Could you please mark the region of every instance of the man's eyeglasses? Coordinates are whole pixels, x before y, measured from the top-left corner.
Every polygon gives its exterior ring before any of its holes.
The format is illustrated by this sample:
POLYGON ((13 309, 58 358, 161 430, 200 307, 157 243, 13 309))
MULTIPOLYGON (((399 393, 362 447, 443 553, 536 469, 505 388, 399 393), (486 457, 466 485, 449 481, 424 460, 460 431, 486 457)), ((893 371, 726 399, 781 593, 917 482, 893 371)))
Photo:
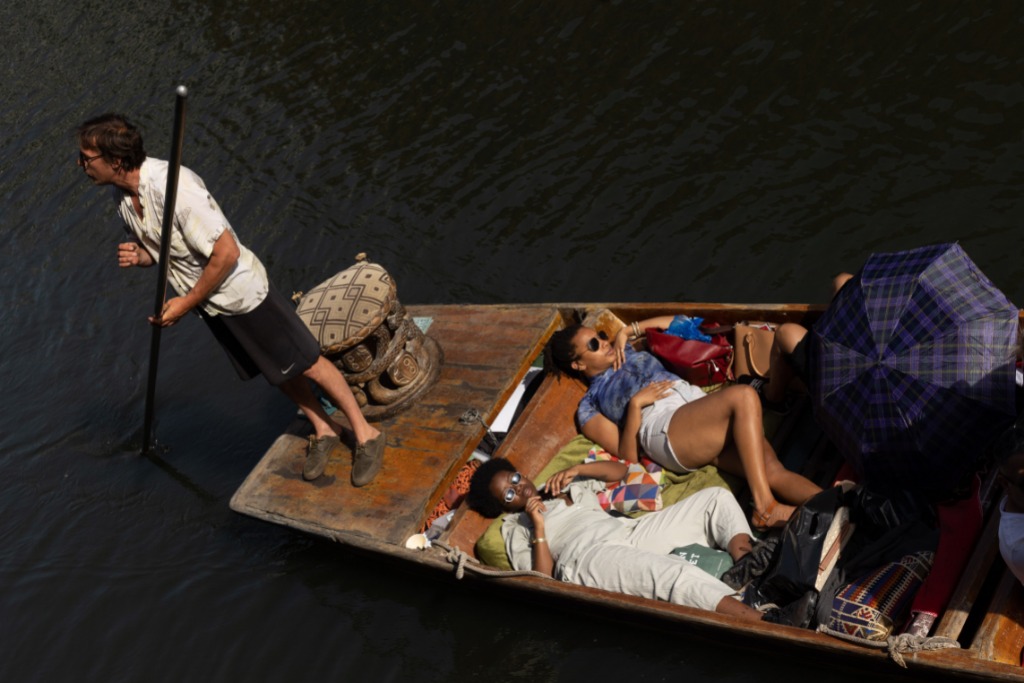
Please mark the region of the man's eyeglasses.
POLYGON ((599 350, 600 346, 600 340, 607 341, 608 338, 606 333, 603 331, 599 331, 596 336, 589 339, 587 343, 587 349, 591 352, 595 352, 599 350))
POLYGON ((510 503, 516 496, 516 491, 514 487, 519 485, 522 479, 520 472, 514 472, 509 479, 510 487, 505 490, 504 495, 504 503, 510 503))
POLYGON ((78 160, 78 164, 83 167, 88 167, 90 163, 94 160, 99 158, 104 155, 101 153, 90 157, 79 151, 78 160))

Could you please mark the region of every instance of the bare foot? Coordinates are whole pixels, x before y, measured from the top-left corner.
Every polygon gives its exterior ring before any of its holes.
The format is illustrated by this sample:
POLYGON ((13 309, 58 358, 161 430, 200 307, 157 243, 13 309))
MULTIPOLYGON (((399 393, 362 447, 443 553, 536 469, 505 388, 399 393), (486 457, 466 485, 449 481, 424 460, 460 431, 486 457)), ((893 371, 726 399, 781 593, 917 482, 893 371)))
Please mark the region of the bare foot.
POLYGON ((773 501, 762 511, 754 510, 751 521, 754 528, 759 531, 764 531, 783 527, 795 511, 795 507, 778 503, 778 501, 773 501))

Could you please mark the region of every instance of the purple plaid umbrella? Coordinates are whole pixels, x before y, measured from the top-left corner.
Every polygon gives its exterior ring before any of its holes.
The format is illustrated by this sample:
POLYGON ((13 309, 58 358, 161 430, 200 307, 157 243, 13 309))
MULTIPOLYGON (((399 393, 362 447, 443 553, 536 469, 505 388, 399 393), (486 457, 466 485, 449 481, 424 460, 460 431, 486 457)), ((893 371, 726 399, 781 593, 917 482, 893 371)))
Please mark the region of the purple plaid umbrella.
POLYGON ((956 489, 975 468, 991 438, 1012 422, 1015 415, 1015 352, 1018 330, 1018 309, 985 277, 958 244, 942 244, 901 252, 872 255, 857 275, 846 284, 811 331, 810 384, 812 403, 818 422, 867 486, 881 490, 911 489, 941 495, 956 489))

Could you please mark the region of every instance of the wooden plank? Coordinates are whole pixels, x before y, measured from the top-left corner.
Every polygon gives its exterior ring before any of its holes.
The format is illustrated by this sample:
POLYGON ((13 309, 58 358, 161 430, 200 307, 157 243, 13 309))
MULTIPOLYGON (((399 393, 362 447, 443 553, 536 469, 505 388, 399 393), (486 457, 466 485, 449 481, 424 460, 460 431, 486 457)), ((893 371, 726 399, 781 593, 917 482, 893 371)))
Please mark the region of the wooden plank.
POLYGON ((1019 665, 1024 644, 1024 588, 1014 574, 999 561, 1002 576, 990 602, 990 607, 971 644, 971 649, 975 651, 984 659, 1001 663, 1019 665))
POLYGON ((553 327, 561 323, 558 311, 549 305, 515 307, 489 306, 408 306, 410 316, 433 319, 427 333, 441 345, 446 356, 438 383, 412 407, 381 423, 387 430, 388 438, 383 469, 371 485, 355 489, 349 483, 351 459, 349 448, 338 448, 321 478, 311 483, 301 479, 309 423, 298 420, 274 443, 231 500, 232 510, 332 538, 340 532, 365 535, 401 546, 409 535, 414 534, 482 437, 485 428, 478 423, 460 424, 459 418, 467 409, 476 408, 486 420, 493 419, 530 365, 553 327))
MULTIPOLYGON (((936 627, 934 635, 959 640, 961 633, 980 594, 994 562, 999 553, 998 544, 998 534, 999 516, 997 512, 990 515, 976 544, 945 611, 936 627)), ((982 488, 988 493, 988 497, 995 495, 994 489, 987 485, 982 488)), ((981 500, 984 510, 987 501, 981 500)))

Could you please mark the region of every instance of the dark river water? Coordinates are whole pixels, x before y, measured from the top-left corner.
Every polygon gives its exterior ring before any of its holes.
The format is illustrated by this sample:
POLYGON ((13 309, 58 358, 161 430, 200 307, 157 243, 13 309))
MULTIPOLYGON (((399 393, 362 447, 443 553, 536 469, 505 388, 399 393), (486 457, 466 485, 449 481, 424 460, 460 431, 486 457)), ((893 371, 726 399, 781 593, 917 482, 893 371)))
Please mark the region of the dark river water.
POLYGON ((92 188, 76 166, 73 128, 83 119, 112 109, 130 114, 144 130, 150 155, 168 156, 176 84, 190 87, 183 162, 203 176, 243 240, 261 256, 281 291, 306 290, 365 252, 393 272, 403 303, 671 300, 750 302, 822 301, 831 274, 859 267, 869 253, 956 240, 1013 302, 1024 303, 1024 133, 1024 10, 1018 2, 442 2, 398 0, 357 2, 8 0, 0 4, 4 48, 0 68, 0 224, 3 243, 0 360, 4 385, 0 429, 0 670, 8 681, 545 681, 608 680, 777 681, 862 680, 851 670, 594 620, 420 578, 348 553, 325 541, 232 513, 228 499, 294 414, 291 405, 261 380, 240 383, 201 323, 191 319, 163 334, 156 430, 166 466, 138 457, 148 361, 154 271, 120 272, 114 254, 121 232, 105 191, 92 188))

